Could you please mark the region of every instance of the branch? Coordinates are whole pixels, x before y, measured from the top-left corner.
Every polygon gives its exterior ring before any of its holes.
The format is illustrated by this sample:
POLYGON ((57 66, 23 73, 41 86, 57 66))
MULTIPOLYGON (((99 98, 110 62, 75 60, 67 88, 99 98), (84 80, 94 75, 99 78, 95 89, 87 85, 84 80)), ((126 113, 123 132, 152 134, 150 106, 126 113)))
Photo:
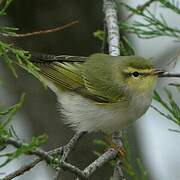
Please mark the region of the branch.
POLYGON ((119 32, 118 20, 117 16, 116 3, 115 4, 114 0, 104 0, 103 3, 103 7, 105 15, 105 20, 108 32, 109 51, 109 54, 112 56, 118 56, 120 55, 119 44, 120 39, 119 32))
MULTIPOLYGON (((106 163, 113 159, 117 156, 117 151, 113 149, 110 149, 103 154, 86 168, 82 170, 75 166, 69 163, 65 162, 70 152, 80 138, 85 133, 81 132, 83 133, 78 133, 74 135, 72 139, 68 142, 68 144, 63 147, 58 148, 54 150, 47 152, 39 148, 36 148, 36 150, 28 152, 28 154, 38 156, 39 158, 29 164, 24 166, 10 174, 4 177, 3 180, 10 180, 25 173, 27 171, 31 169, 37 164, 41 161, 44 160, 48 163, 56 161, 57 164, 59 162, 59 167, 69 171, 70 172, 83 179, 86 179, 90 177, 97 169, 101 167, 106 163), (60 160, 60 162, 52 156, 54 155, 54 154, 62 152, 63 152, 62 157, 60 160)), ((28 144, 24 143, 20 142, 20 141, 13 138, 9 138, 5 143, 11 145, 12 145, 17 148, 20 148, 21 146, 25 146, 28 144)), ((60 169, 57 168, 58 173, 60 169)))
POLYGON ((120 4, 122 4, 129 10, 133 13, 143 18, 144 21, 135 21, 129 24, 125 23, 121 23, 120 29, 124 30, 126 32, 136 34, 139 38, 143 38, 145 39, 157 37, 162 36, 167 36, 175 38, 180 39, 180 30, 176 27, 171 27, 166 20, 162 14, 160 14, 160 17, 156 17, 152 12, 147 9, 146 8, 146 12, 138 10, 139 9, 134 8, 123 2, 120 4))
MULTIPOLYGON (((137 6, 136 9, 142 12, 154 2, 158 0, 150 0, 144 3, 145 4, 139 5, 137 6)), ((129 14, 126 20, 130 19, 133 15, 134 17, 134 13, 132 12, 133 13, 129 14)))
MULTIPOLYGON (((93 162, 87 167, 83 170, 84 177, 87 179, 88 178, 92 175, 93 175, 93 174, 97 169, 101 167, 108 162, 113 159, 117 156, 117 151, 111 148, 111 149, 108 150, 97 159, 93 162)), ((79 180, 79 178, 75 179, 78 180, 79 180)))
POLYGON ((83 171, 78 168, 75 166, 69 163, 67 163, 63 161, 61 161, 61 167, 62 167, 66 170, 68 170, 77 176, 83 179, 86 179, 86 176, 83 171))
MULTIPOLYGON (((61 160, 59 163, 58 159, 53 157, 54 154, 61 153, 63 149, 63 147, 61 147, 56 149, 55 149, 51 151, 47 152, 39 148, 34 149, 36 150, 30 151, 26 154, 33 155, 35 155, 39 157, 39 159, 37 159, 37 161, 31 163, 25 166, 20 168, 19 170, 15 171, 12 173, 4 177, 2 180, 9 180, 21 175, 25 172, 32 168, 41 161, 44 160, 48 163, 53 162, 61 164, 59 166, 64 169, 69 171, 69 172, 73 173, 79 177, 83 178, 87 177, 83 174, 83 171, 76 167, 66 162, 61 160)), ((4 140, 5 144, 15 146, 13 147, 19 148, 23 146, 29 145, 27 144, 22 142, 11 137, 10 139, 4 140)), ((73 143, 74 143, 75 137, 78 138, 78 136, 74 136, 67 145, 67 147, 72 147, 73 143)), ((81 133, 79 136, 79 138, 81 134, 82 135, 81 133)))
POLYGON ((152 108, 156 111, 161 115, 167 118, 168 119, 169 119, 168 115, 167 115, 159 110, 159 109, 152 105, 151 104, 151 108, 152 108))
MULTIPOLYGON (((60 162, 61 165, 61 162, 65 162, 69 154, 76 144, 77 142, 86 132, 79 132, 81 133, 76 133, 68 143, 68 144, 63 147, 63 152, 60 162)), ((56 174, 54 178, 54 180, 58 180, 60 176, 61 171, 60 167, 56 174)))
POLYGON ((166 72, 158 76, 161 77, 174 77, 179 78, 180 77, 180 73, 172 73, 166 72))
POLYGON ((79 21, 73 21, 69 23, 59 27, 53 28, 50 29, 37 31, 29 33, 19 34, 14 33, 10 34, 5 33, 1 33, 2 36, 7 37, 21 38, 33 36, 37 35, 41 35, 45 34, 52 33, 60 31, 64 29, 72 26, 79 23, 79 21))
POLYGON ((121 168, 122 162, 118 160, 114 169, 113 180, 121 180, 119 179, 123 180, 127 180, 126 179, 123 174, 123 172, 121 168))
POLYGON ((97 159, 87 167, 85 168, 83 172, 85 173, 87 178, 91 176, 97 169, 101 167, 106 163, 113 159, 117 156, 117 151, 111 148, 112 149, 110 149, 103 154, 97 159))
POLYGON ((87 133, 85 132, 79 132, 81 133, 76 133, 69 142, 66 146, 64 146, 63 150, 63 154, 61 160, 66 161, 67 158, 70 152, 74 147, 79 139, 84 135, 87 133))
POLYGON ((172 129, 168 129, 168 130, 173 132, 180 133, 180 130, 172 129))
MULTIPOLYGON (((121 165, 122 167, 122 161, 120 160, 120 156, 118 160, 116 163, 114 170, 113 176, 113 180, 125 180, 122 169, 121 165)), ((116 145, 117 149, 121 149, 119 148, 123 147, 122 138, 121 140, 122 134, 122 133, 120 130, 119 132, 115 132, 112 137, 112 140, 115 145, 116 145)))
POLYGON ((11 173, 2 179, 5 180, 12 180, 12 179, 24 174, 26 172, 30 170, 40 162, 43 160, 40 158, 39 158, 34 161, 28 164, 23 166, 19 169, 11 173))
MULTIPOLYGON (((64 167, 62 168, 67 168, 69 169, 75 174, 79 177, 85 179, 89 178, 97 169, 101 167, 106 163, 113 159, 117 156, 117 151, 113 149, 110 149, 108 150, 97 159, 88 166, 83 170, 81 170, 75 166, 69 163, 66 163, 65 161, 67 158, 70 152, 82 135, 84 135, 84 132, 80 133, 76 133, 66 146, 64 147, 64 151, 62 157, 60 161, 60 165, 64 167)), ((59 170, 57 174, 54 179, 58 180, 57 179, 59 178, 60 172, 59 170)))
POLYGON ((176 83, 170 83, 167 85, 171 86, 180 87, 180 84, 176 83))
MULTIPOLYGON (((109 54, 113 56, 119 56, 120 54, 119 44, 120 40, 119 28, 118 24, 117 9, 116 3, 112 0, 104 0, 104 6, 105 20, 108 32, 109 48, 109 54)), ((122 164, 119 159, 114 169, 114 172, 113 179, 123 179, 120 177, 124 177, 122 172, 121 165, 122 164)), ((113 138, 114 143, 115 142, 118 147, 122 146, 122 143, 120 133, 115 132, 112 138, 113 138)))
MULTIPOLYGON (((33 151, 29 151, 28 154, 31 155, 35 155, 41 158, 47 162, 48 163, 54 160, 54 157, 49 154, 47 154, 49 153, 39 148, 35 148, 37 149, 33 151)), ((9 145, 13 145, 14 147, 19 148, 23 146, 27 146, 29 144, 23 143, 19 140, 13 139, 15 138, 10 137, 9 139, 5 140, 5 144, 9 145)))
MULTIPOLYGON (((21 167, 21 168, 11 173, 2 179, 5 180, 10 180, 18 176, 20 176, 24 174, 26 172, 30 170, 36 166, 36 165, 44 159, 41 158, 37 158, 37 159, 30 163, 21 167)), ((61 148, 54 149, 51 151, 49 151, 49 154, 56 154, 59 153, 60 155, 63 149, 63 147, 59 147, 61 148)))
MULTIPOLYGON (((87 167, 83 170, 81 170, 75 166, 72 165, 63 161, 61 161, 61 166, 64 168, 69 170, 75 174, 79 177, 83 179, 88 179, 97 169, 101 167, 106 163, 113 159, 117 156, 117 151, 113 149, 110 149, 103 154, 97 159, 87 167)), ((79 179, 78 177, 77 179, 79 179)))

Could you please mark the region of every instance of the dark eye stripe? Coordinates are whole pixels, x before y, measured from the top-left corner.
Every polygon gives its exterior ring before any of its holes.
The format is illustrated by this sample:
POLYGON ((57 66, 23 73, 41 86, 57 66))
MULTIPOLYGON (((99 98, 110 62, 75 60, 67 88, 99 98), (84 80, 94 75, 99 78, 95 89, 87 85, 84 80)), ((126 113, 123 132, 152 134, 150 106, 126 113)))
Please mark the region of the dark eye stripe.
POLYGON ((136 77, 141 76, 146 76, 150 74, 146 72, 142 72, 134 71, 135 72, 125 73, 128 77, 132 76, 136 77))

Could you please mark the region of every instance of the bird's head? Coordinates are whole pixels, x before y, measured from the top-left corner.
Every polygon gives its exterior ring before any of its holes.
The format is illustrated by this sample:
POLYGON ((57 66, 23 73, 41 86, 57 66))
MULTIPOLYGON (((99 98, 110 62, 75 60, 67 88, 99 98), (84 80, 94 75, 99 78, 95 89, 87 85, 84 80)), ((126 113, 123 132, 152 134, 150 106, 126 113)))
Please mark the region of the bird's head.
POLYGON ((122 80, 125 87, 125 89, 131 92, 142 93, 149 92, 153 92, 153 91, 155 87, 158 75, 159 75, 165 72, 164 71, 156 69, 149 60, 146 59, 141 57, 135 56, 125 56, 121 59, 120 63, 115 65, 115 67, 117 70, 115 74, 116 76, 116 80, 120 80, 122 83, 122 80))

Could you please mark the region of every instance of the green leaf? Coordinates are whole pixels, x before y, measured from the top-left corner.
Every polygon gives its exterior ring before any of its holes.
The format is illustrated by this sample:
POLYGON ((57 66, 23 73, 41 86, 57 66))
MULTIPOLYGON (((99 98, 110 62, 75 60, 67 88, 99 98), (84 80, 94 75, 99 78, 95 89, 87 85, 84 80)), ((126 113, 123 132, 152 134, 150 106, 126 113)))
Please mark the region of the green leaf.
POLYGON ((159 113, 163 116, 179 125, 180 127, 180 108, 174 99, 172 93, 169 91, 171 90, 165 89, 166 94, 168 99, 167 102, 161 98, 157 91, 154 92, 154 99, 161 104, 161 106, 167 110, 168 114, 166 114, 162 112, 158 109, 154 107, 153 108, 159 113))
POLYGON ((0 3, 1 8, 0 11, 0 16, 6 15, 7 8, 8 8, 13 0, 2 0, 0 3))
POLYGON ((180 10, 179 1, 177 0, 159 0, 163 6, 163 7, 171 9, 172 11, 178 14, 180 14, 180 10))
POLYGON ((40 69, 33 64, 33 63, 29 61, 29 58, 31 58, 31 54, 27 51, 20 49, 14 47, 10 44, 5 43, 0 41, 0 56, 3 58, 5 62, 8 66, 12 72, 15 77, 17 77, 17 75, 16 71, 14 67, 14 63, 15 64, 19 66, 24 69, 30 73, 43 83, 43 84, 46 88, 45 82, 44 84, 44 79, 42 77, 39 72, 40 69))
MULTIPOLYGON (((124 22, 120 23, 119 27, 121 31, 125 31, 124 32, 136 34, 139 38, 143 38, 145 39, 157 37, 161 36, 165 36, 172 37, 178 39, 180 39, 180 32, 179 28, 175 27, 171 27, 167 22, 163 15, 161 14, 159 14, 160 18, 159 18, 156 16, 150 11, 149 11, 147 7, 142 9, 138 8, 134 8, 123 2, 120 3, 120 4, 126 7, 130 12, 143 18, 143 22, 142 20, 138 21, 134 21, 129 24, 124 22)), ((176 13, 180 11, 179 7, 173 9, 171 5, 171 10, 176 13)), ((166 0, 162 0, 160 1, 164 1, 166 0)))
MULTIPOLYGON (((22 145, 13 152, 11 153, 2 154, 1 156, 3 157, 5 156, 7 157, 5 161, 4 162, 0 164, 0 168, 8 164, 8 163, 22 155, 26 154, 30 154, 31 152, 35 151, 38 147, 46 142, 48 137, 46 134, 43 134, 37 137, 33 137, 31 141, 32 142, 28 144, 26 143, 22 143, 22 145)), ((6 140, 6 138, 3 139, 6 140)))
POLYGON ((21 97, 18 103, 10 107, 7 111, 1 112, 0 111, 0 116, 5 115, 7 115, 7 117, 5 121, 5 122, 1 125, 5 127, 6 126, 9 124, 14 116, 19 110, 21 108, 24 101, 25 95, 25 94, 24 92, 21 96, 21 97))
POLYGON ((97 30, 97 31, 93 33, 94 37, 98 38, 99 40, 103 41, 105 36, 105 32, 101 30, 97 30))
POLYGON ((95 144, 99 146, 103 147, 103 148, 108 146, 108 144, 102 140, 98 140, 96 139, 92 142, 95 144))

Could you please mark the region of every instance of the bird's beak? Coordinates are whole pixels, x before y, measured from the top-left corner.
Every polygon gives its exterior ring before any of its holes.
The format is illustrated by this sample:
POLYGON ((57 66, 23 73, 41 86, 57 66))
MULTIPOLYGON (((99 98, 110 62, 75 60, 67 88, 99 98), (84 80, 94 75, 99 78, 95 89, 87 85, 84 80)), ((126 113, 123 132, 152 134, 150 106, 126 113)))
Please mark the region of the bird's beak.
POLYGON ((152 75, 156 75, 159 76, 165 73, 167 71, 160 69, 155 69, 152 71, 152 75))

